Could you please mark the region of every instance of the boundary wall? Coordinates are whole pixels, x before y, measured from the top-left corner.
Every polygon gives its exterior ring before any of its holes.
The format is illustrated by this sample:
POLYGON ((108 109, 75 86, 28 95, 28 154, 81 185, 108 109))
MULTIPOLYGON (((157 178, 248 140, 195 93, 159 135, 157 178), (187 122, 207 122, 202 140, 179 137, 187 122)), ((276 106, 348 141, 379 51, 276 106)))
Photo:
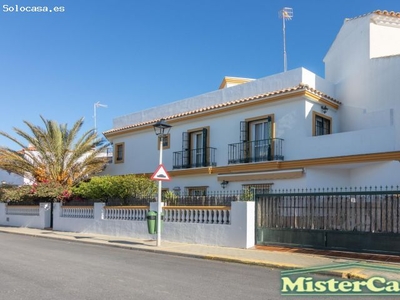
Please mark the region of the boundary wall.
MULTIPOLYGON (((220 246, 239 248, 252 248, 255 244, 255 203, 251 201, 247 202, 238 201, 231 203, 231 206, 185 206, 173 207, 163 206, 163 220, 161 238, 166 241, 220 246)), ((147 211, 157 211, 157 203, 153 202, 148 206, 135 206, 109 207, 101 203, 96 203, 92 206, 63 206, 59 203, 53 203, 52 230, 61 231, 108 235, 118 237, 128 237, 140 239, 156 239, 156 235, 148 234, 147 223, 147 211)), ((42 203, 38 206, 25 207, 0 203, 0 226, 28 227, 42 229, 50 227, 51 221, 51 203, 42 203)))

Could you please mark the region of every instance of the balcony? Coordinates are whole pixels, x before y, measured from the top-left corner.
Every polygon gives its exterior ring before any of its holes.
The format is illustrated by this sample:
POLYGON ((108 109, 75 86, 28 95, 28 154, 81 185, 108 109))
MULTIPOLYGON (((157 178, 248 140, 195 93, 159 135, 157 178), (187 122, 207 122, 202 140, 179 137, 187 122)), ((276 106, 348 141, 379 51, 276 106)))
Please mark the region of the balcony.
POLYGON ((215 155, 216 148, 208 147, 204 148, 200 148, 183 151, 175 152, 173 154, 173 169, 181 169, 194 168, 203 167, 216 166, 215 155))
POLYGON ((284 159, 282 147, 283 145, 283 139, 273 138, 274 139, 269 139, 253 141, 249 141, 231 144, 228 145, 228 164, 250 163, 267 161, 282 160, 284 159))

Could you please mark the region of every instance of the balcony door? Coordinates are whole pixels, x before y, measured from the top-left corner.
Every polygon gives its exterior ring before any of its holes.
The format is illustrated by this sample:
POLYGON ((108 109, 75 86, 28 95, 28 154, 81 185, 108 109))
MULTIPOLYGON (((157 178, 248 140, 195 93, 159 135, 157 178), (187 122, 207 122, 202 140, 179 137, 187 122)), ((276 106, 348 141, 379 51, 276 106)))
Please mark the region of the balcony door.
POLYGON ((203 131, 199 131, 191 133, 191 140, 192 146, 191 144, 192 154, 192 165, 197 166, 201 166, 203 162, 205 147, 205 141, 204 137, 205 135, 203 131))
POLYGON ((253 161, 263 161, 267 160, 270 151, 271 128, 270 124, 272 124, 268 118, 261 120, 253 121, 249 123, 249 127, 251 144, 250 150, 251 152, 251 156, 253 161))
POLYGON ((189 167, 199 167, 207 165, 207 128, 201 128, 203 129, 185 132, 184 131, 182 138, 183 138, 182 142, 183 154, 183 163, 189 167))

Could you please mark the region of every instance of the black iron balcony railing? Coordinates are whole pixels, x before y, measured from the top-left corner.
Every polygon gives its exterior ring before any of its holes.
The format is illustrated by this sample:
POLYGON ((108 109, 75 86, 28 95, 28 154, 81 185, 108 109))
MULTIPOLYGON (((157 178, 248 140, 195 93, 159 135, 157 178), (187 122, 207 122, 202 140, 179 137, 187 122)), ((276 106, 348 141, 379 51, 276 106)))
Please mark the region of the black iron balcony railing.
POLYGON ((173 169, 177 169, 192 168, 201 167, 216 166, 215 156, 216 148, 208 147, 204 148, 191 149, 185 151, 173 152, 173 169))
POLYGON ((283 139, 277 138, 272 138, 274 139, 269 139, 253 141, 247 141, 228 145, 228 164, 250 163, 257 162, 277 160, 282 160, 284 159, 282 147, 283 143, 283 139))

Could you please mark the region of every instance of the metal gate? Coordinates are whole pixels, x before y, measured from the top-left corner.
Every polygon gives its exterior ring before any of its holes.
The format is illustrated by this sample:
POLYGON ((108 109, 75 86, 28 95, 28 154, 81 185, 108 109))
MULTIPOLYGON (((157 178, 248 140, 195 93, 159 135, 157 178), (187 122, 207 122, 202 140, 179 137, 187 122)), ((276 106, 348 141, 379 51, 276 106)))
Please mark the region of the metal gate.
POLYGON ((347 190, 276 192, 272 191, 268 194, 256 195, 256 245, 281 245, 340 250, 400 254, 400 193, 399 189, 387 191, 389 190, 347 190))

